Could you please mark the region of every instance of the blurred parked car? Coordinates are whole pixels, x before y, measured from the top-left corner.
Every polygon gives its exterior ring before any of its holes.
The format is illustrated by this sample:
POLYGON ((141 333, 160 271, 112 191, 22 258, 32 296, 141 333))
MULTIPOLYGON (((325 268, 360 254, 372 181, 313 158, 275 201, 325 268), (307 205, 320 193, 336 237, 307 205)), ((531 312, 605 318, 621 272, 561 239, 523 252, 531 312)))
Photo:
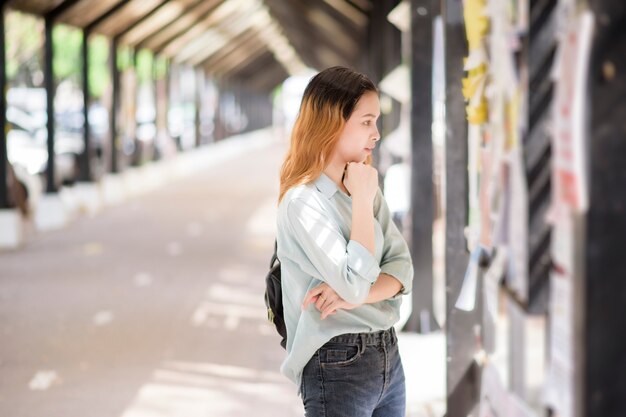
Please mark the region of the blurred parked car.
MULTIPOLYGON (((44 88, 14 87, 7 90, 7 111, 6 115, 8 124, 7 139, 8 158, 15 168, 22 167, 31 175, 39 175, 44 182, 48 159, 47 144, 47 132, 46 93, 44 88)), ((71 184, 77 180, 79 156, 84 152, 84 140, 83 135, 84 117, 80 101, 76 99, 82 97, 74 90, 59 86, 57 90, 57 100, 60 95, 65 106, 56 106, 55 123, 55 185, 71 184)), ((99 102, 94 102, 89 109, 92 176, 97 178, 103 173, 103 147, 108 134, 108 112, 99 102)))
MULTIPOLYGON (((47 139, 47 130, 45 125, 25 111, 17 107, 9 106, 6 113, 8 125, 7 140, 8 161, 15 166, 23 167, 30 175, 40 175, 44 183, 48 160, 47 139)), ((72 128, 66 129, 62 123, 58 123, 55 135, 55 182, 57 187, 73 183, 77 180, 78 168, 78 158, 83 153, 84 145, 82 130, 78 131, 72 128)))

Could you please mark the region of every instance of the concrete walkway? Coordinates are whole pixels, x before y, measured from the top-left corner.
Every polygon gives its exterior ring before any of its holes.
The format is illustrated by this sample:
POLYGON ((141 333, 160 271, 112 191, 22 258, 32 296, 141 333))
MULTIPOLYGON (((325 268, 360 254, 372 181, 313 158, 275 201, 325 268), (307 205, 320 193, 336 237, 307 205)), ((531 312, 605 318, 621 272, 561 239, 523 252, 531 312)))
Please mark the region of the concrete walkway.
MULTIPOLYGON (((83 217, 59 231, 29 236, 27 246, 17 251, 0 253, 0 415, 15 417, 283 417, 304 415, 295 387, 277 371, 284 355, 273 329, 266 321, 263 302, 264 276, 273 247, 275 202, 278 191, 278 170, 287 145, 265 133, 267 144, 249 151, 244 145, 207 165, 206 169, 91 217, 83 217)), ((442 334, 423 336, 401 334, 400 344, 407 377, 410 416, 439 416, 443 414, 445 345, 442 334)))

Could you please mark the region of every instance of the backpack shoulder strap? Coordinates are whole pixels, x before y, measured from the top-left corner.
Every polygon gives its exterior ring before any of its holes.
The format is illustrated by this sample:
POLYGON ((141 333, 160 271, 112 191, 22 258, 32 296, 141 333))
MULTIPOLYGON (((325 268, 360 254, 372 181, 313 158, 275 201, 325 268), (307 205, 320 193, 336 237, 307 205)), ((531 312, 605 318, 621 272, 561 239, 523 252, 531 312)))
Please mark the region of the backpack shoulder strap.
POLYGON ((275 240, 274 251, 273 255, 270 262, 270 267, 271 269, 274 265, 277 260, 278 262, 277 251, 277 240, 275 240))

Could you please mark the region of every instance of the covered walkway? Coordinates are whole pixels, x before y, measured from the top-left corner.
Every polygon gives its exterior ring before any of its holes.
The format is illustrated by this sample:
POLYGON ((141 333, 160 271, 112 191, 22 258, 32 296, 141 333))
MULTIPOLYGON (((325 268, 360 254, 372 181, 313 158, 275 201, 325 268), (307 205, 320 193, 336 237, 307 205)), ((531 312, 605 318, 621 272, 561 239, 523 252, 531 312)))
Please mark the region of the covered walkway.
POLYGON ((287 128, 301 102, 294 92, 283 96, 295 74, 304 78, 329 66, 346 65, 368 75, 381 90, 380 145, 372 155, 386 196, 409 244, 415 272, 410 311, 400 343, 408 379, 410 416, 497 416, 624 417, 625 340, 615 336, 626 332, 626 262, 622 252, 626 239, 626 144, 624 131, 626 86, 626 8, 621 0, 11 0, 2 3, 0 26, 0 106, 0 414, 10 416, 109 417, 302 415, 294 388, 276 372, 284 354, 265 318, 261 292, 272 246, 278 167, 286 146, 284 134, 262 129, 287 128), (65 91, 56 69, 72 63, 72 86, 65 91), (68 90, 76 107, 64 108, 68 90))

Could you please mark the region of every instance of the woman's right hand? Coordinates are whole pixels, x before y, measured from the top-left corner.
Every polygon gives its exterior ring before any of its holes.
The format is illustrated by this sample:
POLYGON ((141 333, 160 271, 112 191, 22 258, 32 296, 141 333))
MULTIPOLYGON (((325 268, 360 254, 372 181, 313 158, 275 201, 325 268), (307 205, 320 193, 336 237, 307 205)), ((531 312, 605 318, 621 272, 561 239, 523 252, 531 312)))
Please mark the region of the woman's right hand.
POLYGON ((378 188, 378 171, 370 165, 356 162, 349 162, 346 167, 346 171, 343 183, 353 199, 357 198, 361 198, 373 204, 378 188))
POLYGON ((336 293, 327 283, 324 282, 308 291, 302 303, 301 307, 303 311, 307 309, 310 304, 314 303, 316 308, 321 314, 322 321, 330 315, 335 314, 337 310, 341 309, 346 310, 350 310, 360 306, 355 304, 351 304, 347 302, 336 293))

